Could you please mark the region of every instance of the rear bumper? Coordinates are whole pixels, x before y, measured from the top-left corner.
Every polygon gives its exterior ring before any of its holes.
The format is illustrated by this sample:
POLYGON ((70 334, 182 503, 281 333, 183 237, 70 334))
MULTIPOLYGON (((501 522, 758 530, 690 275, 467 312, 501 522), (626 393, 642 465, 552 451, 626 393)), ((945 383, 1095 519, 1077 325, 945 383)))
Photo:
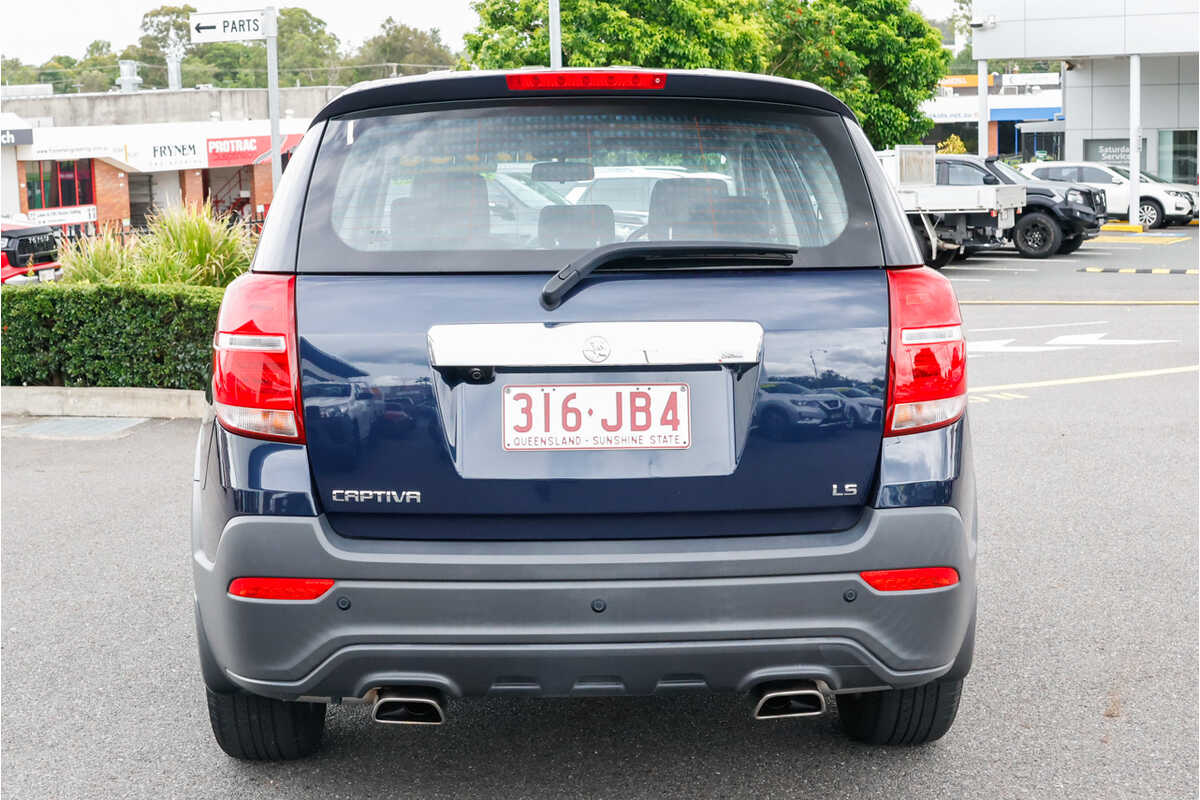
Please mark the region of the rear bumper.
POLYGON ((918 685, 947 673, 959 655, 975 610, 975 529, 953 506, 867 510, 856 527, 835 533, 733 538, 554 542, 444 542, 347 539, 336 534, 321 517, 235 517, 226 525, 212 560, 197 548, 194 561, 199 620, 215 666, 227 680, 251 692, 276 697, 361 697, 377 686, 421 684, 458 696, 506 693, 557 696, 584 694, 645 694, 674 689, 746 690, 767 680, 816 679, 839 691, 918 685), (332 590, 312 603, 236 599, 225 592, 232 578, 251 575, 326 577, 338 580, 332 590), (876 593, 857 576, 861 570, 933 565, 956 567, 961 582, 953 587, 919 592, 876 593))

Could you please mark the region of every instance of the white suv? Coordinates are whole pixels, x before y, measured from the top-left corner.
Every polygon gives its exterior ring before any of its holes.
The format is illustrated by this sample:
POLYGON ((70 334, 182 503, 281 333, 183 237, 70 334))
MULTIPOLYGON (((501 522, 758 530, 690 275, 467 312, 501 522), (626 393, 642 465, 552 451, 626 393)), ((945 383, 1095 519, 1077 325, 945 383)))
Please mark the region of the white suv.
MULTIPOLYGON (((1022 164, 1020 170, 1037 179, 1078 183, 1105 190, 1107 197, 1107 211, 1110 217, 1126 218, 1129 208, 1128 171, 1122 167, 1096 162, 1045 161, 1022 164)), ((1187 222, 1193 215, 1194 204, 1188 192, 1147 178, 1140 181, 1140 223, 1148 228, 1158 228, 1167 224, 1187 222)))

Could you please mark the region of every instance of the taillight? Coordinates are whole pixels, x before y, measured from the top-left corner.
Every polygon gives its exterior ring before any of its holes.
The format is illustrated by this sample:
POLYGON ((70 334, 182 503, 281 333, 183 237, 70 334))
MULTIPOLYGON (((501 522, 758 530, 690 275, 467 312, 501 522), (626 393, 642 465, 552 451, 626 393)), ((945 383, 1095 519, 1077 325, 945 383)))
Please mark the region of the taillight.
POLYGON ((960 418, 965 410, 967 399, 966 353, 958 302, 948 279, 930 268, 887 270, 890 298, 891 330, 890 363, 885 435, 908 434, 944 426, 960 418))
POLYGON ((618 90, 664 89, 667 75, 662 72, 599 70, 584 71, 536 71, 514 73, 506 75, 507 88, 514 91, 618 90))
POLYGON ((222 425, 235 432, 255 437, 296 442, 304 442, 301 408, 294 307, 295 276, 246 273, 229 285, 222 301, 214 343, 213 399, 215 412, 222 425))
POLYGON ((10 265, 8 257, 6 252, 0 250, 0 267, 7 267, 10 265))
POLYGON ((914 568, 866 571, 859 573, 863 580, 876 591, 888 592, 893 591, 907 591, 940 588, 957 584, 960 578, 956 570, 950 567, 923 567, 914 568))
POLYGON ((259 599, 286 600, 300 601, 317 599, 326 593, 336 582, 330 579, 260 577, 244 577, 233 579, 228 588, 228 593, 232 596, 259 599))

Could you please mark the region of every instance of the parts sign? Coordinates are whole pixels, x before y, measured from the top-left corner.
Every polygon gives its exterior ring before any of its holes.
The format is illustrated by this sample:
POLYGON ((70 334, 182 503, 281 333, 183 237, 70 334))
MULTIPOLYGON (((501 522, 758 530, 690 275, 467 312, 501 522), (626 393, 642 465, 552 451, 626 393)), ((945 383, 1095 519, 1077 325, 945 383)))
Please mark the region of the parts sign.
POLYGON ((203 13, 194 13, 189 16, 189 27, 192 43, 199 43, 254 40, 266 38, 266 27, 262 8, 257 10, 203 13))

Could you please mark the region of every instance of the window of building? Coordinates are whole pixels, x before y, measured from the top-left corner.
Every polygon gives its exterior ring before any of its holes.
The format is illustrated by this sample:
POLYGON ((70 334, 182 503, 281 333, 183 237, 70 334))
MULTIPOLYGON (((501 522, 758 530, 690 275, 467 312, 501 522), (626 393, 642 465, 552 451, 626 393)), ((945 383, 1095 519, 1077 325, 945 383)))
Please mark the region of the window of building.
POLYGON ((1197 183, 1197 148, 1198 134, 1197 130, 1158 131, 1158 175, 1169 181, 1191 184, 1197 183))
POLYGON ((94 203, 92 160, 83 160, 25 162, 28 208, 33 209, 54 208, 63 206, 88 205, 94 203))

